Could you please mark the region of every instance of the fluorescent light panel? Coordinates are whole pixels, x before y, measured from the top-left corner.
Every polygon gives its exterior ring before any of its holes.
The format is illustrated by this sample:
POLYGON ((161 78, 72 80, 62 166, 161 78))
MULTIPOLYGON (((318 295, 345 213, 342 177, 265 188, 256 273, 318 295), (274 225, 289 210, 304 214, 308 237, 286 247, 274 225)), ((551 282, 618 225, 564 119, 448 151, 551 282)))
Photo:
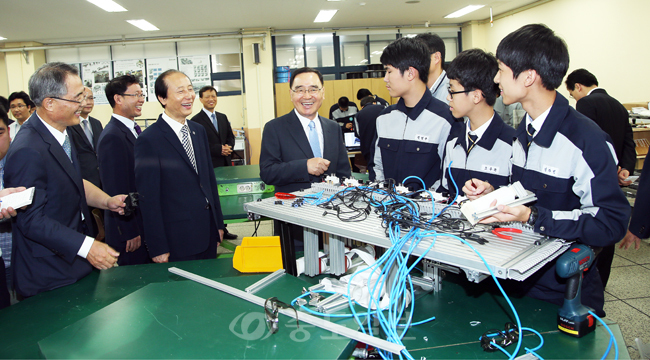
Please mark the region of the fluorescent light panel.
POLYGON ((89 2, 95 5, 108 12, 124 12, 128 10, 126 9, 112 0, 86 0, 89 2))
POLYGON ((469 5, 463 8, 444 17, 445 18, 456 18, 461 17, 485 6, 486 5, 469 5))
POLYGON ((0 37, 0 42, 1 40, 5 40, 7 39, 1 36, 0 37))
POLYGON ((314 21, 315 23, 322 22, 329 22, 336 13, 339 10, 321 10, 317 16, 314 21))
POLYGON ((129 23, 145 31, 154 31, 159 30, 157 27, 147 21, 143 19, 138 19, 136 20, 125 20, 129 23))

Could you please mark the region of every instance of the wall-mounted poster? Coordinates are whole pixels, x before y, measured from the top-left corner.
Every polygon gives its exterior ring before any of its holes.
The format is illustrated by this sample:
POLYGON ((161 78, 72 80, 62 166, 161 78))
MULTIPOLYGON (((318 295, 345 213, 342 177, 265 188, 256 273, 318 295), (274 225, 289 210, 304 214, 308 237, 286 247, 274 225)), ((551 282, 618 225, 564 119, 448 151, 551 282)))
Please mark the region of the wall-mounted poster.
POLYGON ((155 89, 154 85, 156 80, 160 74, 167 70, 172 69, 178 70, 178 65, 176 57, 171 57, 169 58, 162 58, 146 59, 147 79, 148 85, 148 101, 157 101, 155 94, 155 89))
POLYGON ((90 62, 82 63, 82 78, 84 85, 92 89, 95 100, 95 105, 109 104, 105 95, 104 88, 111 78, 111 61, 100 61, 98 62, 90 62))
POLYGON ((136 60, 117 60, 113 62, 114 77, 117 77, 125 75, 131 75, 135 76, 138 80, 142 88, 143 93, 147 94, 147 86, 144 80, 144 60, 138 59, 136 60))
POLYGON ((197 93, 204 86, 211 85, 211 71, 210 58, 209 54, 204 56, 199 56, 179 57, 179 70, 186 74, 190 79, 194 89, 197 93))

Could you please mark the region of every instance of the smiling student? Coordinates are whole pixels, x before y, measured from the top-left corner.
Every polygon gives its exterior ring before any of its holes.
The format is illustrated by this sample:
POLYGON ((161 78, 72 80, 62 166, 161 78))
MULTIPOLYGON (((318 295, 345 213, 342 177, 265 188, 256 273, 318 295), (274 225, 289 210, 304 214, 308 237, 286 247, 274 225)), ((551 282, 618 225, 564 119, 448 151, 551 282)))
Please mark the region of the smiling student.
POLYGON ((472 49, 461 52, 452 62, 446 71, 449 78, 448 100, 452 115, 456 118, 465 118, 465 122, 455 122, 452 126, 445 148, 440 191, 448 190, 454 195, 456 190, 449 175, 448 169, 451 163, 452 176, 460 191, 465 182, 473 177, 479 178, 488 182, 495 187, 506 185, 510 182, 510 159, 512 152, 512 140, 516 131, 511 127, 506 125, 493 108, 499 89, 493 80, 498 70, 498 63, 494 56, 479 49, 472 49))

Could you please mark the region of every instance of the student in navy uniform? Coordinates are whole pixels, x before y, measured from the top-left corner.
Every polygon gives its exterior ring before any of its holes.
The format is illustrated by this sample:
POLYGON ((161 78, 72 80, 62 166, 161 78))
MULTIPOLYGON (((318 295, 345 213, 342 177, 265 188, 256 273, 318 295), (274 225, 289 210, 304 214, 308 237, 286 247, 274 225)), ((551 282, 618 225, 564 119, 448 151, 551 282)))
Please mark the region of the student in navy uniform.
MULTIPOLYGON (((373 102, 376 104, 380 105, 384 108, 389 106, 390 104, 384 99, 376 95, 373 95, 368 89, 364 88, 358 90, 357 95, 357 100, 361 101, 365 98, 369 96, 373 97, 373 102)), ((363 109, 363 104, 360 103, 360 104, 363 109)))
POLYGON ((505 124, 493 108, 499 89, 493 80, 498 70, 498 63, 494 56, 478 49, 472 49, 461 52, 448 67, 447 74, 450 80, 447 99, 453 116, 457 118, 468 118, 465 122, 458 121, 453 124, 446 144, 440 190, 448 190, 453 196, 457 191, 451 181, 448 170, 451 161, 451 171, 459 191, 466 181, 474 177, 487 181, 496 188, 508 184, 510 180, 510 158, 512 154, 512 142, 515 132, 513 128, 505 124))
MULTIPOLYGON (((512 182, 520 181, 523 187, 534 192, 537 198, 535 204, 512 207, 499 205, 500 212, 483 221, 520 221, 533 226, 536 232, 549 236, 575 241, 595 247, 603 247, 616 243, 625 233, 630 212, 630 206, 618 185, 616 158, 608 136, 591 120, 570 107, 567 99, 556 91, 568 69, 569 57, 565 42, 544 25, 534 24, 525 26, 505 37, 498 46, 496 56, 499 62, 499 70, 493 81, 499 84, 505 105, 520 101, 527 114, 517 129, 512 158, 512 182)), ((563 303, 566 280, 556 276, 555 261, 551 261, 526 280, 516 284, 516 288, 529 296, 559 305, 563 303)), ((594 309, 597 315, 604 316, 604 291, 596 265, 585 273, 582 285, 582 303, 594 309)), ((471 200, 494 190, 492 186, 478 179, 474 179, 475 189, 469 180, 462 189, 471 200)))
MULTIPOLYGON (((454 120, 446 104, 433 97, 427 86, 430 59, 429 52, 425 44, 418 40, 410 38, 401 38, 390 44, 384 50, 380 59, 386 70, 385 80, 391 97, 400 97, 399 101, 383 110, 377 119, 377 139, 374 152, 373 167, 377 180, 393 179, 399 183, 409 176, 417 176, 423 180, 428 189, 440 179, 442 152, 454 120)), ((414 178, 403 184, 413 189, 422 189, 422 183, 414 178)))

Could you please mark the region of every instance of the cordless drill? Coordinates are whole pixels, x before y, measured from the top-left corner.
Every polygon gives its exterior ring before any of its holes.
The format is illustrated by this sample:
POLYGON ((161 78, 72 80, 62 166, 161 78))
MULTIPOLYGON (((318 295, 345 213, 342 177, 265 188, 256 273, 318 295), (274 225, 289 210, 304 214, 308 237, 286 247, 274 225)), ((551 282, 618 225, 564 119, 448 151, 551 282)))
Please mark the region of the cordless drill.
POLYGON ((556 273, 563 278, 567 278, 565 294, 563 306, 558 311, 558 329, 566 334, 579 338, 589 333, 595 329, 596 322, 593 316, 588 313, 594 310, 581 304, 581 286, 584 272, 586 272, 593 262, 596 255, 592 249, 588 246, 583 244, 574 243, 564 254, 559 257, 556 263, 556 273))

